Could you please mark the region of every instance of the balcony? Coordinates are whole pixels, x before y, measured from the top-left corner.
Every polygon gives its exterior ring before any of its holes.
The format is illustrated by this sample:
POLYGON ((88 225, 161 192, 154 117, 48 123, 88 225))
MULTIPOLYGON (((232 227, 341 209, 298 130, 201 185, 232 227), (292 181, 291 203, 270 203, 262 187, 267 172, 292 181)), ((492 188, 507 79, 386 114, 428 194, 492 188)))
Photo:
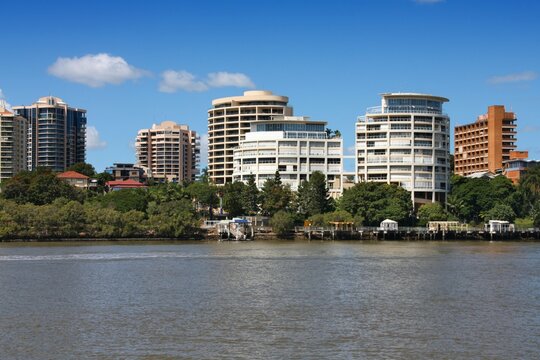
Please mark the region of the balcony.
POLYGON ((402 113, 427 114, 446 115, 439 110, 435 109, 425 106, 399 105, 388 106, 384 107, 380 106, 376 106, 367 108, 366 113, 369 114, 391 114, 402 113))

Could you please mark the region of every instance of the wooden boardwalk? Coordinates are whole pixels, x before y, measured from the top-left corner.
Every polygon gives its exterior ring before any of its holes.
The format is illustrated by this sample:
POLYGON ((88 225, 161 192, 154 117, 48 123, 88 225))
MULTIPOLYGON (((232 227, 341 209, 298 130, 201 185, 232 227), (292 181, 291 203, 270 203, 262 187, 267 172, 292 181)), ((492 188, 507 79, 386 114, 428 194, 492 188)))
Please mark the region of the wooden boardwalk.
POLYGON ((362 227, 346 230, 338 230, 333 228, 317 227, 295 227, 295 233, 304 233, 304 237, 310 240, 406 240, 410 241, 427 240, 510 240, 536 240, 540 239, 540 229, 536 228, 532 229, 519 229, 509 232, 489 232, 481 228, 473 228, 465 230, 429 230, 424 227, 402 227, 394 231, 385 231, 375 227, 362 227))

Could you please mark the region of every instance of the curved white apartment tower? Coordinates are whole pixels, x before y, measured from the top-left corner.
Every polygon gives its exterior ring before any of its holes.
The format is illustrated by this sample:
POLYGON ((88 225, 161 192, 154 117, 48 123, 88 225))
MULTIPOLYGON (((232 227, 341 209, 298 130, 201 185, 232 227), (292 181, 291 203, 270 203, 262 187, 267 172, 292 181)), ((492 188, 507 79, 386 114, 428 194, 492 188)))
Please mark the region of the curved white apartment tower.
POLYGON ((415 206, 431 202, 445 202, 449 187, 450 166, 449 161, 449 117, 443 113, 443 103, 449 99, 425 94, 411 93, 384 93, 381 106, 368 108, 365 115, 359 117, 356 126, 356 165, 357 181, 377 181, 398 184, 410 192, 415 206))
POLYGON ((218 185, 222 185, 233 180, 233 149, 238 146, 239 142, 250 129, 252 122, 272 120, 272 116, 281 115, 291 116, 293 111, 288 105, 288 97, 276 95, 269 91, 245 91, 243 96, 220 98, 212 101, 212 108, 208 110, 208 174, 211 181, 218 185))
POLYGON ((326 175, 330 195, 335 198, 341 195, 343 189, 341 176, 343 172, 342 167, 343 143, 340 137, 328 135, 325 128, 327 123, 323 121, 311 121, 308 117, 276 116, 270 121, 260 121, 251 124, 251 131, 245 135, 245 139, 240 141, 238 148, 234 150, 234 180, 246 182, 250 176, 254 176, 257 186, 261 189, 266 179, 275 177, 275 172, 279 171, 282 183, 290 185, 292 190, 296 191, 300 183, 305 180, 309 180, 310 174, 314 171, 319 171, 326 175))

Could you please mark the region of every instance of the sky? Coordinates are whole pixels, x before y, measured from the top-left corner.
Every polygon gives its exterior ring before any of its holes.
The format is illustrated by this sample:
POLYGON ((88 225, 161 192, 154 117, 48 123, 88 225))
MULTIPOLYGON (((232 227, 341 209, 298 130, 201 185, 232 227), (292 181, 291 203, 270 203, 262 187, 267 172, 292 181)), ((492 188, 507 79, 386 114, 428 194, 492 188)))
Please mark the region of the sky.
MULTIPOLYGON (((380 105, 380 94, 386 92, 421 92, 450 98, 445 107, 453 125, 472 122, 491 105, 504 105, 518 116, 518 149, 529 150, 530 158, 540 159, 540 123, 537 108, 540 103, 540 0, 353 0, 313 1, 277 0, 263 2, 242 0, 216 1, 121 1, 59 1, 52 2, 34 1, 7 1, 2 3, 2 53, 0 57, 0 98, 12 106, 33 104, 39 97, 51 95, 60 97, 71 106, 88 110, 87 161, 100 171, 116 162, 135 162, 135 140, 138 130, 166 120, 188 125, 200 134, 204 145, 207 131, 207 112, 214 98, 240 95, 247 90, 267 90, 289 97, 295 115, 328 121, 328 128, 341 130, 347 150, 353 148, 356 117, 364 114, 367 107, 380 105)), ((206 149, 202 149, 204 165, 206 161, 206 149)))

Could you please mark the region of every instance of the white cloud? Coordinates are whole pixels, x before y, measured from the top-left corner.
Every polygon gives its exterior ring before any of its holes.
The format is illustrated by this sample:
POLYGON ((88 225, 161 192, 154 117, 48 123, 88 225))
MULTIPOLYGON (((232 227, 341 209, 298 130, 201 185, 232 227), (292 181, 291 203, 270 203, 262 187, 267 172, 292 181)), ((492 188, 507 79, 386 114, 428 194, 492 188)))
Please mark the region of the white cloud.
POLYGON ((168 70, 162 73, 162 79, 159 86, 159 90, 162 92, 172 93, 180 89, 191 92, 200 92, 205 91, 209 88, 204 82, 197 80, 194 75, 186 71, 178 71, 168 70))
POLYGON ((48 69, 49 74, 73 82, 84 84, 93 87, 100 87, 109 84, 119 84, 129 80, 137 79, 148 74, 148 72, 137 68, 127 63, 122 57, 114 56, 105 53, 95 54, 89 54, 81 57, 65 58, 59 57, 48 69))
POLYGON ((159 86, 159 91, 171 93, 181 90, 192 92, 200 92, 208 90, 211 88, 222 87, 243 87, 252 88, 256 86, 247 75, 240 73, 233 73, 223 72, 209 73, 206 80, 200 80, 194 75, 184 70, 176 71, 172 70, 168 70, 162 73, 162 79, 159 86))
POLYGON ((523 82, 535 80, 538 76, 537 72, 531 71, 527 71, 523 72, 499 76, 493 76, 487 81, 492 84, 501 84, 510 83, 523 82))
POLYGON ((441 3, 445 1, 446 0, 414 0, 414 2, 421 4, 430 4, 441 3))
POLYGON ((209 86, 214 87, 226 87, 230 86, 237 87, 244 87, 251 88, 255 87, 254 83, 251 80, 247 75, 240 73, 216 72, 218 73, 209 73, 207 82, 209 86))
POLYGON ((106 147, 107 146, 107 142, 101 139, 98 130, 93 126, 87 126, 86 131, 86 146, 88 150, 102 149, 106 147))
POLYGON ((0 89, 0 107, 4 107, 6 110, 11 111, 12 111, 11 104, 8 103, 5 97, 2 89, 0 89))
POLYGON ((208 134, 204 134, 200 136, 200 165, 201 169, 208 165, 208 134))

